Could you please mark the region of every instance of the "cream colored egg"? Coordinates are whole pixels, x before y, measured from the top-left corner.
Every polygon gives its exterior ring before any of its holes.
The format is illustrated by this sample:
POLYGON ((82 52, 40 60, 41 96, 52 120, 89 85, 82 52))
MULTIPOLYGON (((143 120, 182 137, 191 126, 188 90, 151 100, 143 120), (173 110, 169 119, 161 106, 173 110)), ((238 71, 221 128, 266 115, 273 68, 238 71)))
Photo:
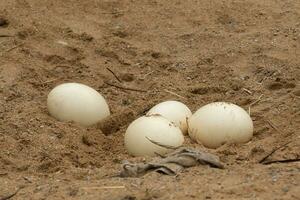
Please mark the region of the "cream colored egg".
POLYGON ((134 156, 155 156, 157 153, 162 155, 167 153, 171 151, 170 149, 160 146, 160 145, 169 146, 176 147, 180 146, 184 143, 184 138, 180 129, 168 120, 161 116, 155 115, 151 115, 149 116, 144 116, 137 119, 130 124, 126 131, 124 140, 126 149, 127 149, 128 153, 134 156), (154 144, 152 141, 161 145, 154 144))
POLYGON ((160 103, 155 106, 148 111, 147 115, 156 114, 158 114, 164 117, 172 122, 180 128, 183 134, 187 134, 187 118, 189 118, 192 114, 191 110, 184 104, 178 101, 167 101, 160 103))
POLYGON ((252 138, 253 134, 253 123, 248 113, 242 108, 234 104, 222 102, 214 102, 216 103, 211 103, 202 107, 198 110, 189 118, 188 123, 188 131, 191 138, 199 143, 201 143, 205 146, 211 148, 216 148, 220 146, 225 143, 243 143, 247 142, 252 138))
POLYGON ((107 103, 102 95, 92 88, 83 84, 77 83, 65 83, 55 87, 48 95, 47 101, 47 105, 49 113, 55 118, 61 121, 73 121, 79 124, 86 126, 92 125, 100 121, 110 115, 110 111, 107 103))

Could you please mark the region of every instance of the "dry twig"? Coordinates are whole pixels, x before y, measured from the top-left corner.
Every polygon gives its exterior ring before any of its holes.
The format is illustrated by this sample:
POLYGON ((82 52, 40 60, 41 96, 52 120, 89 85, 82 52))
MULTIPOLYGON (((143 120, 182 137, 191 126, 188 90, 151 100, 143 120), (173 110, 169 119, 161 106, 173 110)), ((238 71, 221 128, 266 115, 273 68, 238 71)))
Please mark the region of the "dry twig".
MULTIPOLYGON (((266 164, 273 162, 277 162, 275 161, 266 161, 267 159, 277 151, 280 149, 283 149, 281 148, 285 147, 293 141, 294 140, 289 140, 291 141, 286 142, 281 145, 280 145, 277 147, 276 147, 273 149, 260 160, 259 159, 259 163, 266 164)), ((281 133, 283 132, 278 129, 280 128, 278 128, 269 120, 265 120, 269 125, 279 133, 281 133)))
POLYGON ((186 99, 186 97, 184 97, 174 92, 170 91, 166 89, 163 90, 168 93, 176 96, 181 98, 186 99))
POLYGON ((111 72, 114 77, 121 83, 123 82, 119 79, 119 78, 111 69, 107 67, 106 69, 110 72, 111 72))
POLYGON ((264 164, 269 162, 271 161, 266 161, 267 159, 277 151, 282 148, 287 146, 288 144, 292 142, 293 141, 289 141, 273 149, 260 160, 259 159, 259 163, 264 164))
POLYGON ((166 149, 171 149, 175 150, 183 146, 178 146, 176 147, 168 145, 165 145, 160 143, 153 140, 148 137, 145 138, 147 139, 152 143, 161 147, 168 148, 166 149))
POLYGON ((253 102, 249 105, 248 112, 250 116, 251 114, 251 107, 256 104, 260 101, 263 95, 264 94, 261 94, 258 99, 253 102))
POLYGON ((4 52, 9 52, 23 45, 25 43, 21 43, 19 44, 14 46, 9 49, 8 49, 4 52))
POLYGON ((82 189, 88 189, 86 190, 93 189, 91 190, 96 189, 125 189, 125 186, 121 185, 123 186, 100 186, 86 187, 82 187, 82 189))
POLYGON ((258 99, 251 103, 250 106, 252 106, 258 103, 261 99, 263 95, 264 94, 261 94, 258 99))
POLYGON ((16 195, 23 187, 19 187, 15 192, 2 197, 0 197, 0 200, 6 200, 10 199, 16 195))
MULTIPOLYGON (((19 44, 14 46, 4 51, 5 52, 9 52, 23 45, 25 43, 21 43, 19 44)), ((0 56, 4 55, 2 54, 4 53, 0 54, 0 56)))
POLYGON ((274 123, 269 120, 265 120, 269 125, 279 133, 283 132, 278 129, 280 128, 277 128, 274 124, 274 123))
POLYGON ((122 14, 128 11, 124 10, 114 10, 116 11, 106 12, 101 12, 101 14, 122 14))
POLYGON ((22 178, 28 182, 28 183, 32 183, 32 181, 30 180, 31 179, 25 176, 22 178))
POLYGON ((148 73, 147 73, 142 77, 140 78, 143 80, 148 76, 154 72, 156 71, 152 71, 148 73))
POLYGON ((140 92, 146 92, 148 91, 140 89, 125 87, 126 86, 121 86, 110 83, 105 81, 104 83, 110 86, 112 86, 120 89, 133 91, 140 92))
POLYGON ((50 83, 58 80, 58 78, 54 78, 56 79, 51 79, 43 82, 41 83, 42 85, 50 83))
POLYGON ((263 162, 264 166, 265 165, 276 163, 288 163, 295 162, 299 162, 300 160, 299 158, 295 159, 290 159, 276 160, 272 160, 263 162))
POLYGON ((242 90, 243 90, 249 94, 252 95, 252 92, 249 90, 245 88, 242 88, 242 90))

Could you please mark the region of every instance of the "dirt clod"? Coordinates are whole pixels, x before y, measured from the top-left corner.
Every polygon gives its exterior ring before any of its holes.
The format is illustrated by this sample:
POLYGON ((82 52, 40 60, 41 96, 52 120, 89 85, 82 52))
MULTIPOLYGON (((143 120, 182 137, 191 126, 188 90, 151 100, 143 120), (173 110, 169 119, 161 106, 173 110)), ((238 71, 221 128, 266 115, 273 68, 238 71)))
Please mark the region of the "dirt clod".
POLYGON ((0 27, 3 27, 8 25, 9 24, 8 20, 2 17, 0 17, 0 27))

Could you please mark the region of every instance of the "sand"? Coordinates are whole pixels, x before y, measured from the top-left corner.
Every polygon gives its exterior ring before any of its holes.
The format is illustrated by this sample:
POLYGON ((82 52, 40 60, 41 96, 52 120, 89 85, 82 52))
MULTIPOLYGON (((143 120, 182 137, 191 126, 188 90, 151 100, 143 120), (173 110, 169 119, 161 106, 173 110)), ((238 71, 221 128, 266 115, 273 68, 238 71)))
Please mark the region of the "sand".
POLYGON ((0 83, 0 198, 12 194, 21 188, 11 199, 107 199, 111 200, 194 199, 299 199, 300 193, 300 146, 299 130, 300 126, 300 2, 296 0, 283 1, 267 0, 238 0, 218 1, 200 0, 172 1, 141 0, 107 1, 53 0, 49 1, 31 0, 0 0, 0 83), (120 178, 112 176, 120 170, 122 160, 137 161, 150 158, 132 158, 127 154, 123 144, 123 136, 126 128, 133 119, 144 114, 152 105, 165 100, 178 100, 188 105, 193 112, 205 104, 216 101, 226 101, 238 104, 246 110, 250 110, 255 127, 253 140, 245 144, 227 144, 217 149, 207 149, 186 137, 185 145, 218 155, 227 167, 223 170, 202 166, 188 168, 175 177, 152 173, 140 178, 120 178), (87 128, 71 123, 57 121, 48 114, 46 106, 47 95, 54 86, 66 82, 81 82, 94 88, 106 98, 114 116, 114 123, 102 132, 97 125, 87 128))

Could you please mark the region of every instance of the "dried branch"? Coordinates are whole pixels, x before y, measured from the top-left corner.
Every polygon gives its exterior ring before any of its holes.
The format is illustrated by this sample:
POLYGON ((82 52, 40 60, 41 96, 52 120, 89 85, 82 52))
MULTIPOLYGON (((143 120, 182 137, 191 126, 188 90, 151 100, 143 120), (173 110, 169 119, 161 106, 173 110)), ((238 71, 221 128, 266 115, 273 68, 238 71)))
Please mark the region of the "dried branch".
POLYGON ((103 82, 106 84, 110 86, 112 86, 120 89, 133 91, 140 92, 146 92, 148 91, 140 89, 125 87, 126 86, 121 86, 113 84, 108 82, 103 82))
POLYGON ((300 158, 296 158, 298 159, 290 159, 276 160, 272 160, 263 162, 262 164, 266 165, 276 163, 284 163, 299 162, 300 160, 300 158))
POLYGON ((119 79, 119 78, 111 69, 107 67, 106 69, 110 72, 111 72, 114 77, 121 83, 123 82, 119 79))
POLYGON ((174 92, 170 91, 166 89, 163 90, 168 93, 176 96, 180 98, 186 99, 186 97, 184 97, 174 92))
MULTIPOLYGON (((21 43, 21 44, 16 45, 4 51, 5 52, 9 52, 23 45, 25 43, 21 43)), ((0 54, 0 56, 4 55, 2 54, 4 53, 0 54)))
POLYGON ((15 192, 2 197, 0 197, 0 200, 6 200, 10 199, 16 195, 23 187, 19 187, 15 192))
POLYGON ((249 90, 245 88, 242 88, 242 90, 243 90, 249 94, 252 95, 252 92, 249 90))
POLYGON ((126 187, 122 185, 123 186, 100 186, 86 187, 82 187, 82 189, 90 190, 91 188, 91 190, 98 189, 125 189, 126 187))
POLYGON ((161 147, 169 149, 175 150, 181 147, 183 146, 178 146, 176 147, 168 145, 162 144, 153 140, 148 137, 145 138, 147 139, 152 143, 161 147))
POLYGON ((256 104, 260 101, 263 95, 264 94, 261 94, 258 99, 253 102, 249 105, 248 112, 250 116, 251 114, 251 107, 256 104))
POLYGON ((281 145, 279 145, 279 146, 275 148, 267 154, 260 160, 259 159, 259 163, 264 164, 272 161, 266 161, 267 159, 277 151, 280 149, 283 149, 281 148, 285 147, 293 141, 289 141, 281 145))

